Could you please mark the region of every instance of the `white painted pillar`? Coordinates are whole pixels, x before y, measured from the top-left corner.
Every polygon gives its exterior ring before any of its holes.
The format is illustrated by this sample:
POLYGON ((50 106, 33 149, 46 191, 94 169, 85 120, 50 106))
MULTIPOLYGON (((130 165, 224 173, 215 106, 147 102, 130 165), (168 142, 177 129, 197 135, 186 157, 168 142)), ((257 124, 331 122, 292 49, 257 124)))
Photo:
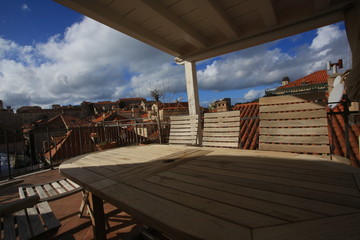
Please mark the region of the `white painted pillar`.
POLYGON ((186 84, 189 108, 189 115, 196 115, 200 114, 199 96, 198 91, 197 75, 196 70, 196 64, 197 63, 193 62, 184 61, 185 71, 186 84))

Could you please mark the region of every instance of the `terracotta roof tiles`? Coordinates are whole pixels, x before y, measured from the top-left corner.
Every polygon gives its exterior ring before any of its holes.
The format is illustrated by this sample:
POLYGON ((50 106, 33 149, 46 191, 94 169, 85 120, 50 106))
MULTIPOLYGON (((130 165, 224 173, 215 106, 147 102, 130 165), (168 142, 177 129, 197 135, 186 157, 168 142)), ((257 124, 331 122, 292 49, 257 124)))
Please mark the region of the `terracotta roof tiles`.
POLYGON ((301 78, 294 81, 290 82, 286 85, 278 87, 277 89, 287 88, 292 87, 307 85, 325 83, 327 83, 328 77, 327 71, 326 70, 322 70, 313 73, 301 78))

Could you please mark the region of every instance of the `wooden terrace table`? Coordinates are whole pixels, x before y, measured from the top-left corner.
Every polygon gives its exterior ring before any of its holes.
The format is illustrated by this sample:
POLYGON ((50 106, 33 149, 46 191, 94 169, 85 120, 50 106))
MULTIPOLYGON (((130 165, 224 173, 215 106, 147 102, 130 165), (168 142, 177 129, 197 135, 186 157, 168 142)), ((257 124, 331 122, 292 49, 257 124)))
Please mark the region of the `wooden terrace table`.
POLYGON ((125 211, 143 223, 175 239, 183 240, 190 239, 223 240, 236 239, 327 239, 360 239, 360 195, 359 190, 360 170, 346 165, 325 160, 319 157, 285 153, 234 149, 163 145, 138 146, 123 147, 76 157, 61 164, 60 173, 83 187, 92 193, 95 216, 95 237, 99 239, 106 237, 104 227, 102 199, 125 211))

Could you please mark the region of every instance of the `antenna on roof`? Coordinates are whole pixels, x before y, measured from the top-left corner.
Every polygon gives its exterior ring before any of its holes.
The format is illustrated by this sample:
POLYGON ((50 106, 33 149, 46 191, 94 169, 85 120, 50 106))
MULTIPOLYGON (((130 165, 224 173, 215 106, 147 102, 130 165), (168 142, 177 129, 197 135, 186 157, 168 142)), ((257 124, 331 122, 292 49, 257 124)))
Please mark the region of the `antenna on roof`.
POLYGON ((331 61, 328 61, 327 64, 327 69, 328 71, 331 70, 331 66, 332 67, 334 75, 336 72, 337 74, 337 68, 342 69, 343 67, 343 63, 342 59, 338 59, 338 62, 336 63, 331 63, 331 61))

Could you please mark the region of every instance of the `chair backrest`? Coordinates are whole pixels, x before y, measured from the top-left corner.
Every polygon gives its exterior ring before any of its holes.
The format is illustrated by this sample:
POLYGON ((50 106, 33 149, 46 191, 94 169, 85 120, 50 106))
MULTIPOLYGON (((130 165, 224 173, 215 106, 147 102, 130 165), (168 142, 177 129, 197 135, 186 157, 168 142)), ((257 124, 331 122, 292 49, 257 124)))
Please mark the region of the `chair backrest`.
POLYGON ((82 190, 83 188, 78 185, 70 180, 65 178, 60 179, 56 180, 53 181, 35 185, 25 186, 20 186, 18 189, 20 198, 23 198, 36 194, 40 196, 40 201, 51 201, 71 195, 76 193, 82 190))
POLYGON ((226 111, 228 112, 206 113, 204 115, 204 126, 203 133, 202 146, 227 147, 239 148, 240 122, 240 111, 226 111))
POLYGON ((260 125, 259 150, 267 150, 287 152, 318 154, 330 154, 330 149, 328 135, 328 130, 327 115, 324 101, 325 97, 324 93, 313 93, 309 94, 305 94, 269 97, 261 98, 259 102, 260 106, 260 125))
POLYGON ((187 115, 185 116, 171 116, 170 119, 170 129, 169 144, 173 144, 194 145, 199 144, 199 137, 198 139, 199 133, 199 116, 197 115, 187 115))

